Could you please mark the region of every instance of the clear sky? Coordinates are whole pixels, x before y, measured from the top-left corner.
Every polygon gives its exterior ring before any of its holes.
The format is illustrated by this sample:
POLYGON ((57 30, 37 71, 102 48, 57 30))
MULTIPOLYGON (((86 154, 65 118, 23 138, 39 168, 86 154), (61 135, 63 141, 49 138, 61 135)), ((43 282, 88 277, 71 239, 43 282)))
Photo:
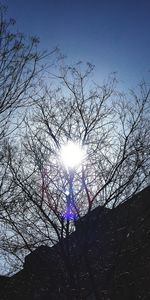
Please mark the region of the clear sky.
POLYGON ((41 41, 41 47, 51 50, 55 46, 59 46, 64 54, 74 61, 80 60, 84 61, 88 61, 96 65, 96 73, 97 78, 105 78, 109 73, 114 71, 118 72, 118 76, 124 84, 130 87, 134 86, 142 78, 149 79, 150 61, 150 0, 6 0, 9 10, 9 15, 13 17, 17 20, 17 26, 19 30, 27 34, 38 35, 41 41))

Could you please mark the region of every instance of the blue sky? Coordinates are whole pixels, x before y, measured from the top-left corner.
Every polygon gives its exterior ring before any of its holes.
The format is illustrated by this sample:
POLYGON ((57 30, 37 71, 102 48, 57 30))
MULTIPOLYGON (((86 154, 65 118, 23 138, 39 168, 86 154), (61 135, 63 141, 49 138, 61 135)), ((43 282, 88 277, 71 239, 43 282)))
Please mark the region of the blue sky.
POLYGON ((150 61, 150 0, 98 0, 39 0, 6 0, 9 10, 9 15, 13 17, 17 20, 17 28, 28 35, 39 35, 42 48, 50 50, 55 46, 59 46, 64 54, 67 55, 70 60, 75 61, 81 60, 85 62, 88 61, 96 65, 96 75, 97 79, 106 78, 109 73, 116 71, 121 82, 129 87, 134 87, 142 78, 149 79, 150 61))

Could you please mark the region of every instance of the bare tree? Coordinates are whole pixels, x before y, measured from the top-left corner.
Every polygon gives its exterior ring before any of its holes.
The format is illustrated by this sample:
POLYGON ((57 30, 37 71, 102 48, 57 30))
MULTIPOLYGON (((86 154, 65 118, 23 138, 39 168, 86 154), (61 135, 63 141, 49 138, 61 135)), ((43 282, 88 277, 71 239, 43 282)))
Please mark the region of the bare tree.
POLYGON ((15 31, 15 20, 7 18, 6 13, 7 9, 1 5, 0 8, 0 125, 1 123, 0 139, 2 139, 6 133, 8 129, 10 118, 14 112, 18 107, 24 107, 29 99, 29 95, 32 89, 33 93, 33 86, 35 83, 36 76, 39 71, 38 63, 44 54, 37 51, 37 46, 39 42, 37 37, 32 37, 27 41, 26 37, 21 33, 15 31))
MULTIPOLYGON (((25 254, 32 251, 40 245, 53 245, 59 241, 60 249, 70 280, 70 285, 74 285, 71 256, 72 246, 70 242, 70 233, 74 231, 78 220, 97 206, 107 206, 112 208, 125 200, 147 184, 148 180, 150 163, 150 117, 150 91, 145 82, 141 83, 137 91, 126 95, 117 91, 117 82, 114 75, 110 76, 107 81, 100 85, 93 83, 91 78, 94 67, 89 62, 84 70, 81 63, 71 66, 62 64, 57 75, 51 74, 51 85, 43 84, 42 88, 37 89, 37 82, 40 69, 38 64, 44 55, 37 52, 38 39, 33 38, 27 43, 24 36, 9 29, 14 24, 14 20, 6 21, 4 17, 4 12, 1 7, 0 71, 0 121, 1 125, 0 138, 1 147, 0 158, 1 179, 0 184, 1 251, 16 270, 23 261, 25 254), (80 166, 70 169, 66 168, 61 160, 60 153, 61 147, 69 141, 77 143, 86 150, 86 156, 80 166), (15 112, 32 102, 32 107, 21 120, 23 127, 22 136, 15 138, 13 121, 15 112), (68 203, 72 203, 70 215, 66 214, 68 203), (5 139, 10 133, 12 138, 5 139)), ((89 258, 85 256, 87 266, 89 258)), ((92 277, 89 265, 89 273, 92 277)))
MULTIPOLYGON (((26 108, 32 104, 30 99, 40 91, 40 78, 45 65, 43 61, 48 55, 46 52, 39 52, 38 47, 39 41, 37 37, 31 37, 27 38, 20 32, 16 31, 15 24, 15 20, 7 17, 7 8, 0 4, 0 222, 2 222, 4 227, 6 223, 6 214, 4 217, 4 212, 3 197, 7 203, 6 206, 9 205, 9 198, 14 192, 14 186, 10 177, 10 173, 8 169, 8 141, 12 139, 16 144, 18 143, 17 130, 21 125, 26 113, 26 108)), ((9 242, 9 238, 4 240, 6 241, 1 243, 1 249, 12 249, 9 242), (7 239, 7 247, 5 244, 7 239)), ((5 227, 3 231, 1 227, 4 236, 6 237, 5 227)), ((12 221, 10 214, 9 216, 10 222, 12 221)))
POLYGON ((83 69, 81 63, 72 67, 64 66, 60 68, 59 75, 54 76, 56 87, 43 87, 43 92, 32 98, 34 105, 30 113, 24 120, 25 134, 20 139, 18 148, 12 143, 7 143, 7 162, 10 185, 10 190, 1 197, 3 212, 2 218, 10 236, 3 236, 3 242, 6 250, 22 260, 25 252, 31 251, 41 244, 52 245, 59 241, 62 254, 68 269, 71 268, 71 247, 69 241, 70 233, 75 230, 77 220, 99 205, 113 207, 125 200, 147 184, 150 163, 149 154, 150 145, 149 100, 149 89, 145 83, 141 83, 137 92, 131 92, 128 96, 118 92, 116 86, 116 80, 114 76, 110 76, 100 87, 89 80, 93 70, 93 65, 87 64, 87 69, 83 69), (81 166, 70 171, 64 166, 60 158, 60 148, 68 141, 75 142, 86 148, 86 157, 82 162, 81 166), (72 197, 74 203, 72 216, 65 218, 64 213, 67 207, 68 197, 72 197), (64 236, 68 242, 63 244, 64 236))

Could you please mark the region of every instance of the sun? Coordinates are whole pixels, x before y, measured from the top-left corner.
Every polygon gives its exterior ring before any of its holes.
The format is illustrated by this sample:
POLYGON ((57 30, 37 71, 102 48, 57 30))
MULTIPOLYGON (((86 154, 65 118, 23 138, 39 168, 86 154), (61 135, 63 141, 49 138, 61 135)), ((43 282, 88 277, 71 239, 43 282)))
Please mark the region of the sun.
POLYGON ((85 157, 86 153, 85 149, 83 149, 79 143, 74 143, 76 142, 69 141, 69 142, 62 146, 60 152, 60 156, 63 163, 65 167, 70 168, 74 168, 79 166, 82 162, 85 157))

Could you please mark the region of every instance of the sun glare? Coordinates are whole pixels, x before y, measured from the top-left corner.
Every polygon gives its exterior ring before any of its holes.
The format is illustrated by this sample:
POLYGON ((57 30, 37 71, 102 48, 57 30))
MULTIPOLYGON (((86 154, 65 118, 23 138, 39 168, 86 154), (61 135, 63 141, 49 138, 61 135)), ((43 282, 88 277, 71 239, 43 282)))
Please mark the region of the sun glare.
POLYGON ((85 157, 86 152, 85 151, 79 144, 71 141, 69 141, 69 142, 61 147, 60 156, 62 161, 65 166, 65 167, 72 168, 79 166, 85 157))

